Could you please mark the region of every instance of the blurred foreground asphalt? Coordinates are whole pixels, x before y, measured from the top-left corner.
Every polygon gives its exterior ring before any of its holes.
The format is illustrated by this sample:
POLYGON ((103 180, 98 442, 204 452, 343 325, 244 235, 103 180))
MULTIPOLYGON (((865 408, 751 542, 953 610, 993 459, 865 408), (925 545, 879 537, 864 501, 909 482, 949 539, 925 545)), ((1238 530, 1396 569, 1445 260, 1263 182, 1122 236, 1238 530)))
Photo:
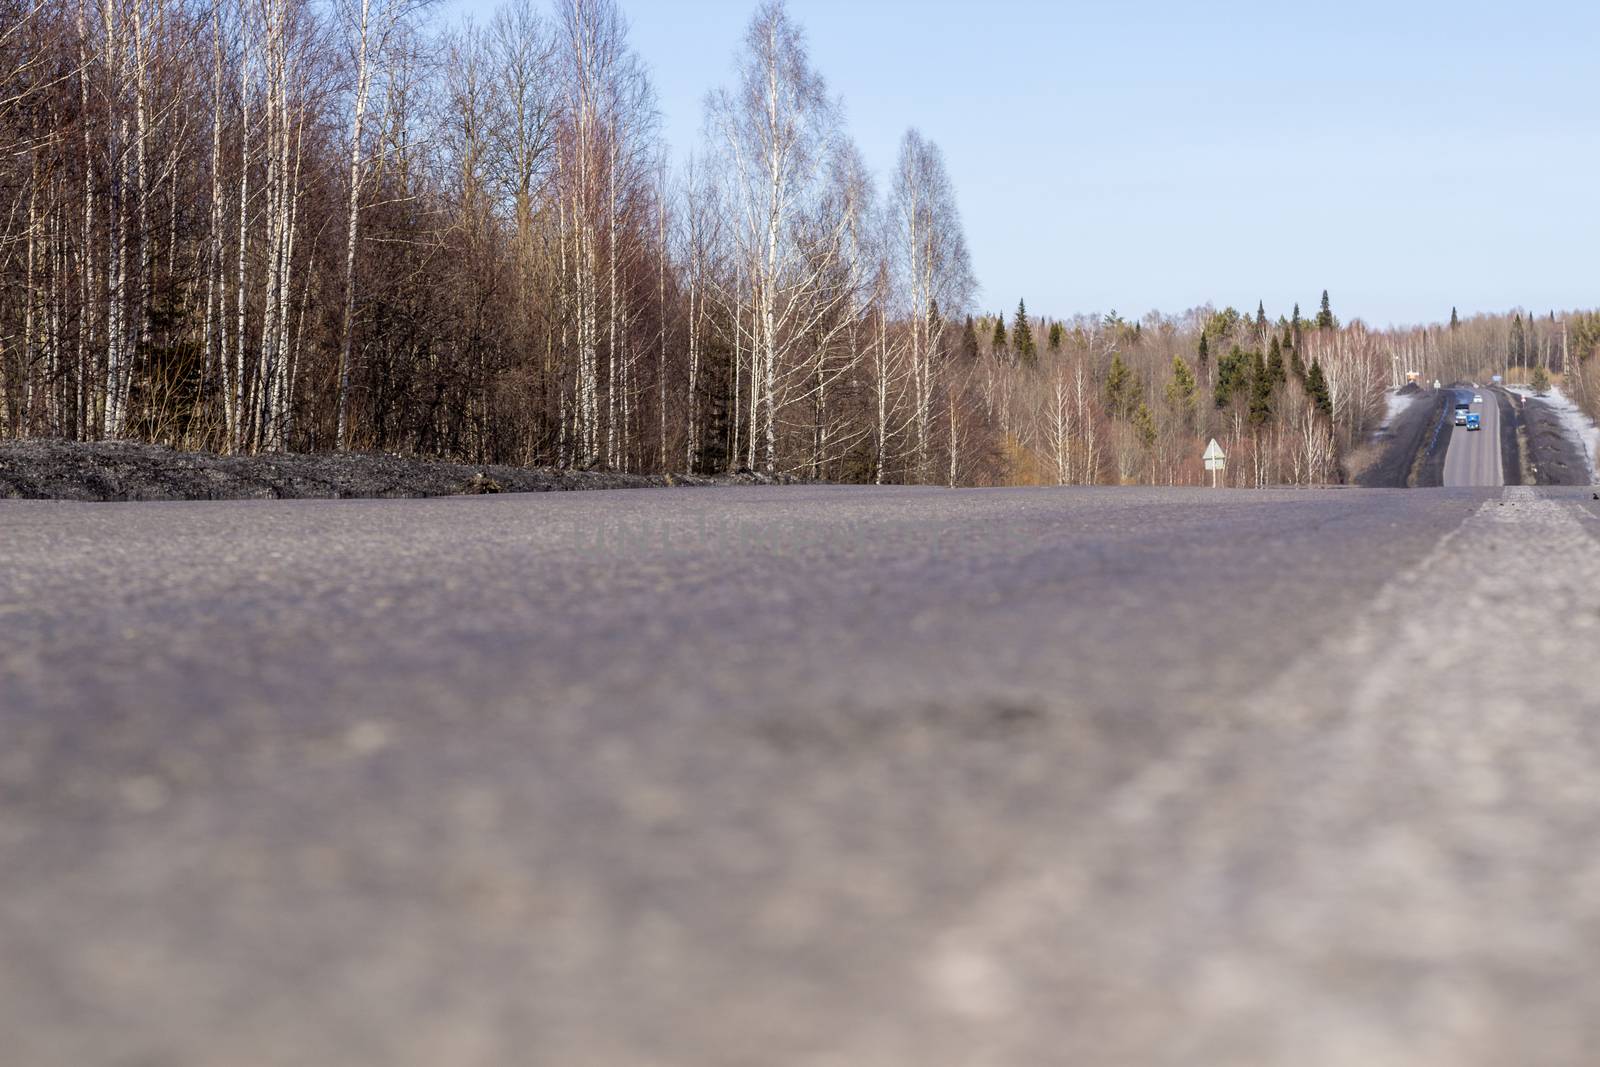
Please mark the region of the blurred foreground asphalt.
POLYGON ((0 1062, 21 1067, 374 1067, 1094 1064, 1434 1065, 1588 1064, 1600 1046, 1600 516, 1588 490, 1227 491, 781 488, 647 491, 441 500, 100 505, 0 502, 0 1062))

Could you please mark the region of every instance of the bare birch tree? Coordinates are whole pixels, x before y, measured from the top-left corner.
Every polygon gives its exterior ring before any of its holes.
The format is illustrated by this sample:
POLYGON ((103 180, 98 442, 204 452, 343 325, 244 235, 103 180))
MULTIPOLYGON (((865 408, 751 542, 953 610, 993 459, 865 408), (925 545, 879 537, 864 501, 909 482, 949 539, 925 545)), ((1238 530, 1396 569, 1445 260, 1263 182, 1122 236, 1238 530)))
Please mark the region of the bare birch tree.
POLYGON ((830 159, 839 149, 839 110, 820 75, 811 67, 802 32, 780 0, 769 0, 761 5, 747 29, 734 88, 713 93, 708 106, 708 123, 722 158, 722 172, 736 221, 730 232, 730 250, 748 274, 751 346, 748 463, 772 474, 778 466, 779 407, 786 402, 785 387, 804 377, 806 326, 817 310, 811 298, 844 249, 848 218, 826 220, 827 233, 808 248, 801 232, 818 217, 816 206, 825 194, 830 159))
POLYGON ((975 285, 955 195, 939 149, 913 128, 903 138, 891 194, 891 213, 895 226, 896 266, 901 308, 907 320, 915 409, 913 463, 916 478, 923 481, 929 476, 930 422, 939 369, 933 356, 939 349, 946 316, 965 313, 975 285))

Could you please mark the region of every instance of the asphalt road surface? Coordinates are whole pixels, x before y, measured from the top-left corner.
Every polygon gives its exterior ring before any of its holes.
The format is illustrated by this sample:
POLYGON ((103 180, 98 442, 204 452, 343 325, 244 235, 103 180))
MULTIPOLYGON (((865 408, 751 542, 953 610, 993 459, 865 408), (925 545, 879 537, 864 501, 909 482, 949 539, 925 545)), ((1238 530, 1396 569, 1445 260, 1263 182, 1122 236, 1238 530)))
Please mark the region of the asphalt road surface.
POLYGON ((1504 485, 1503 460, 1500 437, 1499 406, 1492 395, 1470 389, 1456 389, 1456 402, 1469 401, 1470 411, 1481 415, 1481 431, 1470 432, 1463 426, 1454 427, 1446 457, 1443 479, 1445 487, 1498 487, 1504 485), (1474 396, 1485 396, 1484 402, 1474 402, 1474 396))
POLYGON ((1595 692, 1600 520, 1586 490, 970 491, 791 488, 402 501, 0 506, 0 1061, 28 1067, 370 1067, 1096 1064, 1492 1067, 1592 1063, 1600 1041, 1600 704, 1595 692))

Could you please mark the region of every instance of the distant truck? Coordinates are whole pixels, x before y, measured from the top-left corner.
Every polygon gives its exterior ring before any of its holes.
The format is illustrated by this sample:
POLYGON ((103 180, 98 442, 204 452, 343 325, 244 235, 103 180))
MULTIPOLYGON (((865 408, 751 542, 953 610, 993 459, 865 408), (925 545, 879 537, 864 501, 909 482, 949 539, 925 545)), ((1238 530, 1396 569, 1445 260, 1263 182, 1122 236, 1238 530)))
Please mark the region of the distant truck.
POLYGON ((1465 421, 1465 426, 1468 431, 1477 431, 1481 429, 1481 414, 1474 412, 1467 415, 1465 421))
POLYGON ((1454 424, 1458 426, 1462 426, 1466 425, 1470 409, 1469 403, 1465 401, 1460 401, 1455 405, 1454 418, 1454 424))

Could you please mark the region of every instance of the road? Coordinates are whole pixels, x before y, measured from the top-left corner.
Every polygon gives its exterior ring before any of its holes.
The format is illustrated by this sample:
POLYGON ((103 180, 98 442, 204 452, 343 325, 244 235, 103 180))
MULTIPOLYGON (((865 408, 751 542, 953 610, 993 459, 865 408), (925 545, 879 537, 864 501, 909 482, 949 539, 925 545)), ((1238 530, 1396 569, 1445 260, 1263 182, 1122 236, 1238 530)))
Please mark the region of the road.
POLYGON ((1555 490, 1271 491, 770 488, 606 493, 440 500, 85 505, 0 501, 0 1049, 26 1067, 370 1067, 1088 1064, 1587 1065, 1600 1045, 1600 700, 1594 693, 1600 515, 1588 494, 1555 490))
POLYGON ((1481 431, 1471 432, 1460 426, 1455 427, 1446 456, 1443 480, 1446 487, 1499 487, 1505 484, 1500 436, 1499 406, 1492 394, 1470 389, 1455 389, 1456 400, 1469 402, 1471 411, 1481 414, 1481 431), (1474 396, 1485 396, 1484 402, 1474 402, 1474 396))

